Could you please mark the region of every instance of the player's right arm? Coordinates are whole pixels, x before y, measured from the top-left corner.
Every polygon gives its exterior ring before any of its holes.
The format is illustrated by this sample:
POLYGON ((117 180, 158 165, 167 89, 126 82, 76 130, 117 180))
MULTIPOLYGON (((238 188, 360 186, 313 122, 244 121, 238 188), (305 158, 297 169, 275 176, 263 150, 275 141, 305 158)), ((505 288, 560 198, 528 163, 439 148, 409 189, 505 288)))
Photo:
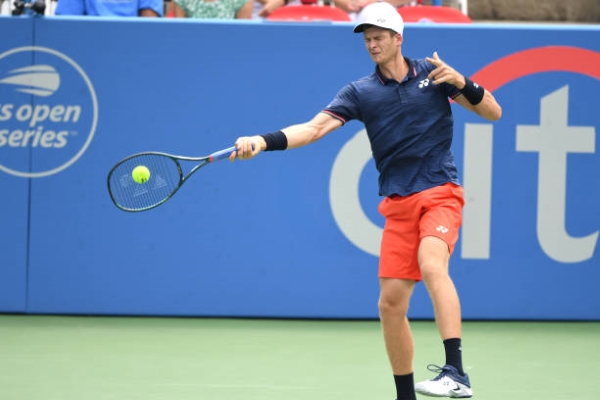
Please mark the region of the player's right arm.
MULTIPOLYGON (((287 149, 291 149, 301 147, 317 141, 332 131, 342 126, 342 121, 328 114, 320 112, 314 118, 307 122, 286 127, 281 130, 285 135, 287 139, 287 149)), ((245 137, 238 138, 235 143, 238 151, 231 155, 230 162, 237 158, 242 159, 250 159, 267 149, 267 144, 264 138, 260 135, 245 137)))
POLYGON ((295 148, 304 146, 319 140, 327 134, 341 126, 342 122, 328 114, 324 113, 319 113, 311 120, 302 124, 293 125, 286 128, 282 129, 288 139, 288 148, 295 148))

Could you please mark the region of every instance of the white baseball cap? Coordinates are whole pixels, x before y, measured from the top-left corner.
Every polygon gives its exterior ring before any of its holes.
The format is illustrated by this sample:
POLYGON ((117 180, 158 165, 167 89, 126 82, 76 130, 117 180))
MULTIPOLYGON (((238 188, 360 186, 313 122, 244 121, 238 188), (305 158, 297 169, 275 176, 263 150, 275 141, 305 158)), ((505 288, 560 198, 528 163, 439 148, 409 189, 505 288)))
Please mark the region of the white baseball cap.
POLYGON ((370 26, 374 26, 386 29, 390 29, 402 35, 404 27, 404 21, 396 8, 388 2, 382 1, 372 3, 363 8, 356 18, 359 22, 354 28, 354 33, 360 33, 370 26))

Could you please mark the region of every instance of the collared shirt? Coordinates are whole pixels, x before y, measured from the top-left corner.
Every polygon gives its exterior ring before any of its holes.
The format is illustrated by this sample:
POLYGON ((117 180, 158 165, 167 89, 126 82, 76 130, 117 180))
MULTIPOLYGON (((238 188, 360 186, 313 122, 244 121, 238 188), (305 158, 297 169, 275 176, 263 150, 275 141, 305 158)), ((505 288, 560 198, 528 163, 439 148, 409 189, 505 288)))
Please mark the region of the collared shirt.
POLYGON ((383 196, 399 195, 404 196, 450 182, 459 184, 456 167, 451 149, 453 134, 453 118, 449 99, 461 94, 456 87, 445 83, 435 85, 426 77, 435 67, 424 59, 411 60, 405 57, 409 67, 407 75, 401 82, 384 77, 377 66, 373 74, 350 83, 340 90, 329 105, 322 111, 344 122, 354 119, 364 122, 369 139, 376 167, 379 172, 379 194, 383 196))

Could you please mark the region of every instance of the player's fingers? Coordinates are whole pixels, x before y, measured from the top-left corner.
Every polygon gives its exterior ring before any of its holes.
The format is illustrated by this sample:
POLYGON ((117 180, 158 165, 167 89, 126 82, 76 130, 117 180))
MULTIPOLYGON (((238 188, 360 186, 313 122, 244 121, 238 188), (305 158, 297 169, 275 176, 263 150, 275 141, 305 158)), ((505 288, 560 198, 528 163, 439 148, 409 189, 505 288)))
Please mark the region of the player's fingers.
POLYGON ((442 68, 438 67, 437 67, 428 74, 427 79, 432 80, 433 80, 437 79, 438 75, 440 75, 442 72, 442 68))
POLYGON ((445 66, 444 62, 438 58, 439 59, 431 58, 426 58, 426 60, 436 67, 436 69, 444 68, 445 66))
POLYGON ((444 76, 438 76, 440 77, 436 77, 436 79, 431 82, 435 85, 438 85, 442 83, 446 82, 446 80, 444 76))
POLYGON ((236 142, 236 146, 237 150, 235 153, 235 158, 243 160, 250 159, 254 157, 258 153, 257 148, 258 148, 251 137, 245 137, 239 138, 236 142))
POLYGON ((253 157, 253 147, 254 147, 251 140, 246 140, 244 144, 244 148, 243 151, 242 156, 244 159, 248 159, 252 157, 253 157))
POLYGON ((437 78, 443 78, 443 82, 446 82, 450 84, 455 85, 460 81, 461 75, 451 68, 447 68, 441 76, 437 78))
POLYGON ((244 146, 245 140, 242 138, 238 138, 235 143, 236 151, 231 154, 229 158, 230 161, 235 161, 235 159, 243 159, 244 151, 244 146))
POLYGON ((453 84, 454 80, 455 82, 455 77, 451 70, 447 70, 443 75, 443 81, 446 82, 453 84))
POLYGON ((435 76, 434 72, 435 72, 435 70, 433 71, 428 74, 427 79, 430 79, 428 80, 433 81, 435 76))
POLYGON ((426 56, 426 61, 436 66, 439 65, 438 61, 433 58, 427 57, 426 56))
POLYGON ((438 74, 434 75, 433 79, 430 79, 432 83, 436 85, 448 81, 448 75, 447 71, 443 70, 445 71, 440 71, 438 74))

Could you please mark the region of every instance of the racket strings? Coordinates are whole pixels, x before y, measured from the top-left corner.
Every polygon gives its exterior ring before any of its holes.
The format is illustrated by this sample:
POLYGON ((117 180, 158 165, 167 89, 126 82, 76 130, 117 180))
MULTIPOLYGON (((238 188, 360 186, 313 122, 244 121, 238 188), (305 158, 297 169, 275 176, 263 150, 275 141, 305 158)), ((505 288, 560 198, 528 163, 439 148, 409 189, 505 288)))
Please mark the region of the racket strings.
POLYGON ((174 159, 165 155, 157 154, 142 154, 126 160, 114 168, 109 179, 109 189, 115 203, 123 209, 130 211, 139 211, 151 208, 167 200, 178 188, 182 179, 182 172, 179 163, 174 159), (141 165, 146 166, 150 172, 149 178, 146 182, 140 183, 134 181, 132 174, 133 169, 141 165))

